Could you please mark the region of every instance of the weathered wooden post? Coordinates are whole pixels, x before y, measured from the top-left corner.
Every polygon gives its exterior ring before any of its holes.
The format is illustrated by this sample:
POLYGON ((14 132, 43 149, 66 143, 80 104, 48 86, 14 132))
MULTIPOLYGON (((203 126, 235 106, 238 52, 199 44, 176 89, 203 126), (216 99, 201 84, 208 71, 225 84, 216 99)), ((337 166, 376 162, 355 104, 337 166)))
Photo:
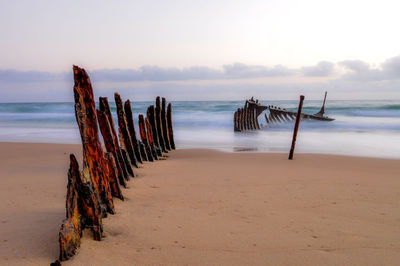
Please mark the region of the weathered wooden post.
POLYGON ((161 97, 157 96, 156 100, 155 115, 156 113, 155 119, 156 117, 156 122, 157 126, 159 143, 162 150, 162 152, 166 153, 168 152, 165 145, 163 134, 163 126, 161 116, 161 107, 160 98, 161 97))
MULTIPOLYGON (((97 110, 97 114, 100 130, 102 134, 104 142, 107 152, 112 153, 115 158, 115 160, 117 163, 116 167, 117 175, 119 181, 122 186, 126 187, 125 177, 129 179, 129 176, 124 174, 119 161, 117 153, 117 149, 114 143, 114 141, 112 137, 112 133, 110 125, 108 118, 105 113, 99 110, 97 110)), ((119 156, 121 156, 123 160, 122 154, 119 156)))
POLYGON ((235 132, 238 131, 237 125, 237 121, 238 111, 235 111, 233 119, 234 129, 235 132))
POLYGON ((124 160, 121 150, 119 142, 117 133, 115 129, 114 123, 110 107, 108 102, 108 98, 106 97, 99 97, 99 107, 100 111, 104 112, 106 115, 111 128, 112 136, 112 137, 114 141, 114 146, 116 150, 117 158, 123 173, 126 180, 129 180, 129 175, 133 177, 134 173, 130 162, 124 160))
POLYGON ((147 157, 148 161, 154 162, 152 161, 154 161, 147 137, 146 126, 144 120, 144 118, 142 114, 141 113, 138 117, 140 134, 142 142, 143 143, 146 150, 147 157))
POLYGON ((301 95, 297 114, 296 119, 295 125, 294 127, 292 143, 288 159, 291 160, 293 159, 293 157, 295 146, 298 129, 301 117, 302 108, 304 99, 304 97, 305 96, 301 95))
POLYGON ((154 142, 151 125, 147 117, 145 119, 146 130, 147 128, 147 138, 148 144, 149 146, 154 160, 159 160, 154 144, 154 142))
POLYGON ((258 120, 258 116, 256 108, 254 111, 255 113, 255 117, 256 129, 260 130, 260 126, 258 120))
MULTIPOLYGON (((105 157, 107 161, 109 177, 110 188, 111 190, 112 196, 121 199, 119 200, 124 200, 121 189, 120 189, 118 177, 117 178, 116 174, 118 171, 117 167, 118 165, 116 162, 114 155, 110 152, 105 152, 105 157)), ((120 180, 124 180, 123 178, 120 180)))
POLYGON ((135 155, 135 156, 139 163, 143 163, 137 138, 135 129, 134 122, 130 100, 126 100, 124 104, 124 108, 125 112, 129 131, 135 155))
POLYGON ((163 128, 163 134, 165 146, 167 150, 171 150, 170 142, 169 139, 168 128, 166 120, 166 100, 163 96, 162 101, 161 118, 161 120, 163 128))
POLYGON ((243 125, 245 125, 244 118, 244 108, 241 108, 240 111, 240 129, 241 131, 245 130, 245 126, 243 125))
POLYGON ((74 66, 74 87, 75 109, 76 119, 80 132, 83 149, 83 169, 82 173, 84 182, 92 182, 98 195, 99 195, 108 213, 114 213, 114 206, 108 180, 109 177, 104 174, 107 164, 99 138, 98 123, 94 98, 93 91, 89 77, 84 69, 74 66))
POLYGON ((134 151, 133 145, 131 139, 124 110, 121 97, 118 93, 115 93, 114 96, 117 109, 118 122, 120 133, 121 138, 121 142, 123 145, 129 156, 132 165, 134 165, 137 169, 138 167, 137 160, 134 151))
POLYGON ((170 102, 167 107, 167 123, 169 136, 170 146, 172 150, 176 149, 174 139, 173 131, 172 114, 172 105, 170 102))
POLYGON ((248 109, 246 106, 245 111, 245 130, 249 130, 249 120, 248 118, 249 114, 248 109))
POLYGON ((147 116, 149 120, 152 130, 152 134, 153 138, 154 146, 158 156, 162 156, 162 151, 160 145, 158 136, 158 132, 157 125, 155 117, 155 110, 154 105, 150 105, 147 110, 147 116))

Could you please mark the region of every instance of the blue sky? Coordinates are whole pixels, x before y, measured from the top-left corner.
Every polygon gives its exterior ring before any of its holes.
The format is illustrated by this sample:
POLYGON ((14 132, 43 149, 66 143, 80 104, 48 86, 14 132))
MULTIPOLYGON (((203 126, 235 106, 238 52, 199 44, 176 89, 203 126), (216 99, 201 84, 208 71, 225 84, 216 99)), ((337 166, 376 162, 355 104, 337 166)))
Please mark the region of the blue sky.
POLYGON ((158 93, 175 100, 241 99, 253 95, 261 99, 296 99, 299 93, 304 93, 311 98, 319 99, 324 90, 329 90, 331 99, 400 99, 400 39, 397 28, 400 23, 400 4, 396 1, 318 1, 314 0, 288 1, 99 1, 10 1, 0 0, 0 102, 31 101, 72 101, 72 63, 87 69, 90 73, 97 95, 111 95, 116 90, 127 96, 140 100, 152 99, 158 93))

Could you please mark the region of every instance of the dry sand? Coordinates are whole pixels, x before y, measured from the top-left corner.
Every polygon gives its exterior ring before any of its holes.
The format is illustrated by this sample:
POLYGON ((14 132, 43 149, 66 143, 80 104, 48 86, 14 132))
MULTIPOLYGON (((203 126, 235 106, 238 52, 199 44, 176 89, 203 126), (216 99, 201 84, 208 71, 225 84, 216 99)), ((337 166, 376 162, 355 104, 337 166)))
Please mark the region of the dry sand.
MULTIPOLYGON (((400 265, 400 160, 394 160, 318 155, 295 154, 295 160, 287 161, 287 154, 225 153, 208 150, 179 150, 170 153, 168 159, 154 163, 147 163, 137 171, 138 177, 129 183, 129 189, 124 190, 125 202, 116 200, 117 214, 104 219, 105 239, 100 242, 93 241, 89 234, 85 233, 79 253, 64 265, 156 265, 160 264, 199 265, 400 265)), ((58 254, 57 240, 59 227, 65 215, 65 198, 67 178, 68 154, 74 152, 80 159, 81 145, 0 143, 0 265, 47 265, 56 259, 58 254)))

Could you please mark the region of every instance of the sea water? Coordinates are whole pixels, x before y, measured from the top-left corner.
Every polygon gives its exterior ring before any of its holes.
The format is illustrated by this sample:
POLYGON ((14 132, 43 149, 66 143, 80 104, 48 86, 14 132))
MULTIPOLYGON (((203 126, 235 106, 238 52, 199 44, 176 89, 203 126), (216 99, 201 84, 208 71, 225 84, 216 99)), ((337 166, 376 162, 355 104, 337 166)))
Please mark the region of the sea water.
MULTIPOLYGON (((400 158, 400 101, 360 101, 354 100, 342 101, 329 100, 325 107, 325 114, 336 119, 332 122, 316 121, 301 121, 296 146, 296 153, 316 153, 389 158, 400 158)), ((263 114, 259 116, 259 122, 262 127, 260 131, 238 132, 233 132, 233 115, 237 108, 243 107, 244 101, 178 101, 172 103, 175 141, 178 148, 210 148, 227 151, 280 152, 288 152, 290 148, 294 123, 287 123, 267 124, 263 114)), ((80 138, 74 114, 74 104, 70 102, 57 103, 53 102, 45 103, 0 103, 0 142, 73 143, 80 143, 80 138)), ((259 101, 265 105, 273 105, 293 111, 297 110, 298 101, 259 101)), ((303 113, 317 113, 321 106, 321 101, 304 101, 303 113)), ((135 122, 139 113, 145 113, 147 107, 154 102, 132 102, 135 122)), ((110 103, 114 117, 116 123, 114 103, 110 103)))

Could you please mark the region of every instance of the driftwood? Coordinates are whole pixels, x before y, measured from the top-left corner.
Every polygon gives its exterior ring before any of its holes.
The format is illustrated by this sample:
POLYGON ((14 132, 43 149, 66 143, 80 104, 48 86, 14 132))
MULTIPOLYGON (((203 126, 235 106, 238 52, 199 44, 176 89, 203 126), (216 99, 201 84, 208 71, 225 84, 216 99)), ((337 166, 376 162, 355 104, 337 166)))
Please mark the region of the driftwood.
POLYGON ((123 157, 118 139, 118 136, 116 132, 113 119, 107 97, 99 97, 99 107, 100 111, 104 112, 107 117, 111 130, 113 142, 114 142, 114 146, 116 153, 117 162, 119 163, 125 179, 129 181, 129 177, 128 175, 134 176, 134 173, 130 162, 125 161, 123 157))
POLYGON ((137 139, 136 134, 133 117, 131 104, 130 100, 126 100, 124 104, 124 108, 126 116, 128 128, 131 138, 131 140, 134 150, 136 158, 139 163, 143 163, 142 157, 140 153, 140 151, 139 144, 137 139))
POLYGON ((161 116, 161 106, 160 99, 159 95, 156 99, 155 116, 157 127, 157 132, 160 146, 162 150, 162 152, 166 153, 168 152, 165 145, 163 134, 163 126, 161 116))
POLYGON ((118 123, 120 134, 120 139, 122 143, 124 148, 127 152, 132 165, 134 165, 137 169, 138 167, 137 162, 131 138, 129 131, 125 114, 120 95, 117 93, 115 93, 114 96, 117 109, 118 123))
POLYGON ((139 123, 140 134, 142 142, 143 143, 146 150, 147 157, 148 161, 149 161, 153 162, 154 160, 152 154, 151 147, 150 149, 149 143, 147 137, 146 127, 143 115, 141 114, 138 116, 139 120, 138 119, 139 123))
POLYGON ((167 109, 167 121, 169 137, 170 145, 171 149, 175 149, 175 143, 173 133, 172 115, 172 105, 173 104, 169 103, 167 109))
POLYGON ((163 132, 163 134, 165 146, 167 150, 171 150, 171 148, 169 140, 168 128, 166 118, 166 99, 164 98, 162 98, 162 103, 161 116, 161 120, 163 132))
POLYGON ((159 141, 158 135, 158 131, 156 122, 155 117, 155 110, 154 105, 150 105, 147 110, 147 116, 151 126, 152 132, 151 130, 155 149, 157 153, 158 156, 162 156, 162 152, 159 141))

